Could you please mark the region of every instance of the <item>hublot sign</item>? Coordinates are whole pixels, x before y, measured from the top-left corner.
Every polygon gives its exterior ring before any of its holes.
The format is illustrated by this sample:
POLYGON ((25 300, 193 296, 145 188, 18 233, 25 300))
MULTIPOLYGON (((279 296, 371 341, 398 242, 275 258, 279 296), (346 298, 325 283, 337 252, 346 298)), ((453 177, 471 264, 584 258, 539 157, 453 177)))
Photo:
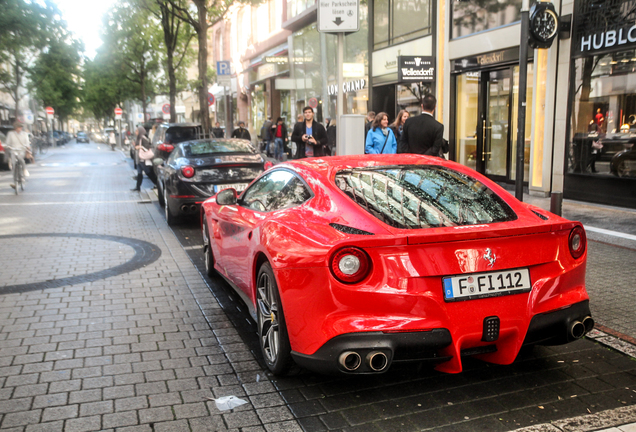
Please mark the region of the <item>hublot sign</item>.
POLYGON ((573 33, 572 37, 573 43, 573 57, 587 56, 591 55, 609 53, 616 51, 632 49, 636 48, 636 0, 605 0, 601 2, 597 0, 577 0, 575 4, 573 33))

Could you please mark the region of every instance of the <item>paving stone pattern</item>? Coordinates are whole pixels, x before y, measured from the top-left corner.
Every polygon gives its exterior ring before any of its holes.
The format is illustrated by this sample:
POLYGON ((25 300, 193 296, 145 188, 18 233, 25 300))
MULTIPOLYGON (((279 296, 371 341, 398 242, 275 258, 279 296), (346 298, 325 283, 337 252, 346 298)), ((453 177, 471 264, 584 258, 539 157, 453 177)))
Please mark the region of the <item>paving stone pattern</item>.
POLYGON ((108 430, 137 431, 205 431, 210 430, 301 431, 283 400, 239 337, 156 208, 139 202, 148 200, 146 195, 127 191, 134 186, 131 169, 120 153, 100 150, 94 145, 68 145, 66 149, 52 149, 41 164, 28 166, 31 174, 24 193, 16 197, 8 187, 8 173, 0 172, 0 231, 3 235, 27 233, 83 233, 113 235, 148 241, 161 249, 161 258, 145 268, 89 283, 14 294, 2 294, 2 286, 40 281, 93 272, 124 263, 134 255, 132 248, 118 243, 93 239, 39 237, 0 239, 0 386, 0 429, 14 431, 85 431, 108 430), (220 412, 211 399, 234 394, 249 403, 231 411, 220 412), (229 360, 241 354, 241 360, 229 360))

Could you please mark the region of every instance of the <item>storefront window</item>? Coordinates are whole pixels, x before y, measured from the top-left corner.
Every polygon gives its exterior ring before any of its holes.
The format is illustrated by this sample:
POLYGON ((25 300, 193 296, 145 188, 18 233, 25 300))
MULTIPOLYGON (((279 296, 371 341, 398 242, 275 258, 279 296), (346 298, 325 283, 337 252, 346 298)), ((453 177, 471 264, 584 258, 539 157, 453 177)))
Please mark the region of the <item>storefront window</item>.
POLYGON ((636 137, 636 51, 632 49, 608 54, 602 54, 575 59, 573 63, 573 106, 571 120, 571 142, 567 156, 568 172, 585 173, 592 175, 614 175, 622 177, 636 177, 636 149, 632 152, 636 137))
POLYGON ((316 0, 287 0, 287 18, 288 20, 300 14, 312 6, 316 4, 316 0))
POLYGON ((378 49, 421 37, 431 33, 431 0, 380 0, 374 4, 374 49, 378 49))
POLYGON ((478 101, 479 99, 479 84, 480 72, 467 72, 457 77, 456 126, 457 153, 456 158, 458 163, 476 170, 477 146, 478 101))
MULTIPOLYGON (((318 33, 316 22, 292 35, 290 43, 290 77, 293 87, 290 91, 290 105, 294 105, 294 118, 306 106, 317 103, 315 110, 317 120, 322 122, 327 117, 334 118, 336 113, 336 80, 337 36, 333 34, 318 33)), ((345 92, 343 112, 347 114, 356 113, 366 113, 368 98, 368 17, 366 4, 360 3, 360 31, 346 35, 344 43, 344 75, 345 92)))
POLYGON ((470 1, 452 1, 452 37, 455 38, 506 25, 520 20, 521 0, 483 0, 478 2, 470 1))

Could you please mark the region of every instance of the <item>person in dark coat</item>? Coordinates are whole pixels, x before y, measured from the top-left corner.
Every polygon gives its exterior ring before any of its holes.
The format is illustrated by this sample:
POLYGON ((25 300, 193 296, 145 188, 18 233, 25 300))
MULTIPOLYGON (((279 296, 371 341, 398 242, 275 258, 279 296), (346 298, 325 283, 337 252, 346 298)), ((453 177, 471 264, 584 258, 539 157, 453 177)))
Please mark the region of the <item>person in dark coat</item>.
POLYGON ((393 132, 395 137, 398 142, 400 141, 405 121, 411 116, 406 110, 401 110, 393 123, 389 127, 393 132))
POLYGON ((328 144, 329 154, 333 156, 336 154, 337 138, 336 120, 332 118, 326 129, 328 140, 328 144))
POLYGON ((220 123, 216 121, 215 126, 212 130, 212 133, 215 138, 223 138, 224 136, 224 132, 222 128, 220 127, 220 123))
POLYGON ((245 127, 245 122, 241 121, 239 121, 238 125, 239 127, 232 132, 231 138, 236 138, 250 140, 251 142, 251 136, 249 132, 245 127))
POLYGON ((398 145, 397 153, 410 153, 428 155, 440 157, 443 155, 442 150, 444 143, 443 134, 444 126, 433 118, 436 103, 436 99, 432 94, 428 94, 423 98, 422 105, 423 113, 418 116, 411 117, 404 123, 402 135, 398 145))
POLYGON ((368 133, 371 128, 377 114, 373 111, 369 111, 367 114, 366 118, 367 122, 365 124, 365 132, 364 130, 365 143, 366 145, 366 138, 368 134, 368 133))
POLYGON ((278 116, 276 123, 271 128, 270 134, 273 138, 273 141, 275 145, 274 150, 274 156, 277 160, 282 161, 285 150, 285 145, 287 141, 287 129, 282 118, 278 116))
POLYGON ((146 131, 144 127, 140 125, 137 129, 137 135, 135 143, 137 172, 136 185, 131 191, 139 191, 143 180, 143 173, 145 172, 148 177, 156 184, 157 183, 155 174, 152 168, 152 160, 142 160, 139 156, 139 152, 151 150, 151 143, 146 135, 146 131))
POLYGON ((314 120, 314 113, 313 108, 307 106, 303 109, 304 121, 295 124, 292 134, 291 139, 297 146, 296 158, 313 157, 325 156, 325 147, 328 143, 328 140, 325 128, 321 124, 314 120))

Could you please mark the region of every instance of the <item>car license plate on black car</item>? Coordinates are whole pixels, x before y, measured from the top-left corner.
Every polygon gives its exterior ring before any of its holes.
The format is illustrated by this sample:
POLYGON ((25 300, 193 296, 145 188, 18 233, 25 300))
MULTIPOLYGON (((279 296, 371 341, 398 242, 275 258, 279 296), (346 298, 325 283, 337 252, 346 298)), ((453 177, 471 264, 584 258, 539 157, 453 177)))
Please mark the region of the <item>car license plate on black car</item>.
POLYGON ((531 291, 531 286, 532 288, 528 268, 511 270, 463 275, 443 278, 444 298, 447 302, 467 300, 486 297, 490 297, 514 294, 531 291))
POLYGON ((215 185, 215 192, 217 193, 225 189, 232 188, 233 188, 238 192, 242 192, 247 187, 248 183, 239 183, 235 184, 231 184, 215 185))

